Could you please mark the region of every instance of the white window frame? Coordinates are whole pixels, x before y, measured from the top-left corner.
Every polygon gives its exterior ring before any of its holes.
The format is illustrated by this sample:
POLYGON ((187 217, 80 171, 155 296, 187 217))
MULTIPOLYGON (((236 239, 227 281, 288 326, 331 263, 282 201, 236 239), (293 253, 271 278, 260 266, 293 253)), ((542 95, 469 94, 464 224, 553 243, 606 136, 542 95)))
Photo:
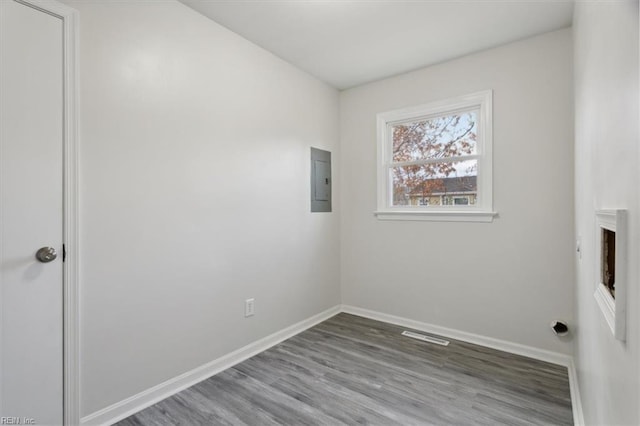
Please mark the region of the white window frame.
POLYGON ((378 191, 378 205, 375 214, 379 220, 412 220, 445 221, 491 222, 497 213, 493 211, 492 186, 492 89, 417 106, 385 112, 377 115, 378 191), (477 150, 476 155, 461 157, 461 159, 474 159, 478 161, 477 192, 476 204, 472 206, 392 206, 392 181, 389 170, 392 166, 392 127, 397 124, 422 120, 473 109, 478 109, 478 127, 477 150))

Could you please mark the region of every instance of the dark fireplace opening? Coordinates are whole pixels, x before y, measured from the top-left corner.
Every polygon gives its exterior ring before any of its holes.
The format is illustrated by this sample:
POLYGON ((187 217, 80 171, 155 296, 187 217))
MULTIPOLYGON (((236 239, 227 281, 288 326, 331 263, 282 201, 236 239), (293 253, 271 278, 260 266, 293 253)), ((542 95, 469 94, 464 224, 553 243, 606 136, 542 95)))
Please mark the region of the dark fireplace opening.
POLYGON ((608 290, 613 298, 615 299, 615 232, 608 229, 602 228, 601 248, 602 252, 601 259, 602 259, 601 270, 601 281, 608 290))

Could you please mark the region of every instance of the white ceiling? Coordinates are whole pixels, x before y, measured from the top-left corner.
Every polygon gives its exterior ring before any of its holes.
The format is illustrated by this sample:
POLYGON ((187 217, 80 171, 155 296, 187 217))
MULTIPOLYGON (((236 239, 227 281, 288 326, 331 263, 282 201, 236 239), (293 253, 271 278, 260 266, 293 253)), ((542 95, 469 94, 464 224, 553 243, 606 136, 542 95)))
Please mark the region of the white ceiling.
POLYGON ((343 89, 448 60, 464 55, 542 33, 571 26, 574 2, 567 0, 235 0, 179 0, 185 4, 274 54, 339 89, 343 89))

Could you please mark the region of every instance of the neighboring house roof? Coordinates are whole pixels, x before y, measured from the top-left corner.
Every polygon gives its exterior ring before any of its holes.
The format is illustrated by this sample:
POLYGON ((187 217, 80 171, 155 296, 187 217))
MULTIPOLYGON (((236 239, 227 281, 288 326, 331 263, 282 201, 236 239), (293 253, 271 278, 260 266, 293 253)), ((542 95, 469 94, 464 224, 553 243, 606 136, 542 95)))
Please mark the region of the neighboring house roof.
POLYGON ((416 187, 411 191, 411 195, 421 195, 426 191, 431 194, 458 193, 473 193, 477 192, 477 176, 464 176, 460 177, 453 177, 434 179, 428 180, 426 185, 420 185, 416 187))

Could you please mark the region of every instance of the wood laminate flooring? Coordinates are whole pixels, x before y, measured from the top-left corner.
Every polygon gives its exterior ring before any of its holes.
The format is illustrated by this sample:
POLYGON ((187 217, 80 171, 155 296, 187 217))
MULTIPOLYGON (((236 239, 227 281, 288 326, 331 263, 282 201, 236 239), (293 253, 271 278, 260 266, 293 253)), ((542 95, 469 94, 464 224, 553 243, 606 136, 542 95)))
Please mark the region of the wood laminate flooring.
POLYGON ((401 335, 406 328, 342 313, 255 356, 119 422, 117 426, 162 425, 334 425, 350 424, 395 425, 573 425, 567 368, 455 340, 445 347, 412 339, 401 335))

